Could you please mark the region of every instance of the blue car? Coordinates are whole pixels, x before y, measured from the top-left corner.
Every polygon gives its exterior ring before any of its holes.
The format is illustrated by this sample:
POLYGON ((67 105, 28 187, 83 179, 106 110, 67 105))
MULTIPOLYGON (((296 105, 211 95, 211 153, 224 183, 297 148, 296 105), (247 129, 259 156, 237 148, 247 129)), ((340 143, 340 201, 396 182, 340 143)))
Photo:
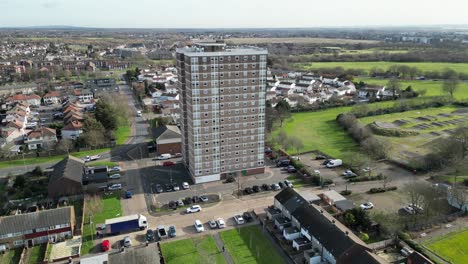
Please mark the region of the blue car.
POLYGON ((125 194, 125 198, 128 199, 132 198, 132 192, 130 191, 126 191, 125 194))

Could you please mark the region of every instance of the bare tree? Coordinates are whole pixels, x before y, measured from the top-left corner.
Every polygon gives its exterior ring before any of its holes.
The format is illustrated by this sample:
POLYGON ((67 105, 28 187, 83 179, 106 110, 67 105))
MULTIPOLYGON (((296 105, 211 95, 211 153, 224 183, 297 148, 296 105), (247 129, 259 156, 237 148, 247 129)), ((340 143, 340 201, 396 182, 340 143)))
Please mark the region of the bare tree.
POLYGON ((457 186, 451 190, 449 196, 452 205, 457 205, 458 208, 465 211, 466 212, 468 212, 468 190, 464 188, 461 186, 457 186))
POLYGON ((290 143, 289 147, 293 148, 296 152, 295 152, 297 156, 300 152, 300 151, 304 146, 304 145, 301 139, 297 137, 291 137, 290 139, 290 143))
POLYGON ((73 142, 71 140, 67 139, 63 139, 58 143, 57 148, 59 151, 66 152, 68 155, 73 146, 73 142))
POLYGON ((454 94, 457 89, 458 89, 459 81, 458 76, 454 74, 444 81, 442 87, 443 91, 449 93, 449 94, 453 100, 454 97, 454 94))
POLYGON ((401 88, 401 84, 399 80, 395 77, 393 77, 387 82, 386 87, 386 89, 392 91, 392 95, 394 99, 396 99, 399 92, 400 92, 401 88))

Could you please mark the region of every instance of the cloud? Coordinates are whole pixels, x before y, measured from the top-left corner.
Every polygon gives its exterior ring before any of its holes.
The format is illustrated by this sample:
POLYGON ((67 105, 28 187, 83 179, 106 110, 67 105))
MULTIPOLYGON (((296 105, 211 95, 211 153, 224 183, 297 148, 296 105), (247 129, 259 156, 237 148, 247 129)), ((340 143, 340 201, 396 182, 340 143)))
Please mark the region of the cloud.
POLYGON ((41 3, 41 6, 44 8, 51 9, 55 8, 60 4, 56 1, 52 0, 50 1, 46 1, 41 3))

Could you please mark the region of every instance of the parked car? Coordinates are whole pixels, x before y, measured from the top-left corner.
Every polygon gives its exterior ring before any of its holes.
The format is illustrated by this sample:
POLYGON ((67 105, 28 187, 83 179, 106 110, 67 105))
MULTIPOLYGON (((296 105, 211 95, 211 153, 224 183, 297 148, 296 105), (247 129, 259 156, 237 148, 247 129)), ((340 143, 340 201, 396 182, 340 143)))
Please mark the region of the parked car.
POLYGON ((249 222, 253 221, 253 218, 252 213, 248 212, 244 212, 243 215, 243 219, 244 217, 245 221, 249 222))
POLYGON ((108 251, 109 249, 110 251, 110 241, 108 240, 104 240, 103 242, 102 240, 101 246, 101 250, 104 252, 108 251))
POLYGON ((367 172, 365 173, 371 172, 371 168, 370 167, 366 167, 362 169, 363 172, 367 172))
POLYGON ((349 170, 345 170, 347 171, 343 172, 343 176, 347 177, 345 178, 350 178, 357 177, 357 173, 356 175, 353 171, 349 170))
POLYGON ((329 161, 326 165, 327 168, 332 168, 341 166, 343 163, 341 159, 337 159, 329 161))
POLYGON ((160 160, 166 160, 171 158, 172 157, 171 154, 162 154, 155 159, 160 160))
POLYGON ((249 194, 253 193, 253 191, 251 187, 247 187, 244 189, 244 193, 249 194))
POLYGON ((125 236, 123 240, 123 246, 126 247, 131 247, 132 243, 132 242, 129 236, 125 236))
POLYGON ((212 220, 208 221, 208 224, 211 229, 213 229, 217 228, 217 224, 215 220, 212 220))
POLYGON ((292 156, 289 158, 299 161, 300 159, 300 157, 296 156, 292 156))
POLYGON ((122 184, 118 183, 114 184, 108 185, 107 189, 110 191, 117 190, 121 190, 122 188, 122 184))
POLYGON ((161 185, 160 184, 156 184, 155 187, 156 194, 157 193, 162 193, 163 191, 163 189, 161 185))
POLYGON ((194 225, 195 227, 197 232, 199 232, 199 233, 204 231, 204 229, 203 225, 201 221, 197 219, 197 221, 196 219, 194 225))
POLYGON ((292 188, 293 188, 293 186, 292 182, 288 180, 284 180, 285 187, 286 186, 292 188))
POLYGON ((200 201, 200 200, 199 196, 193 196, 192 199, 194 203, 196 203, 200 201))
POLYGON ((224 218, 218 218, 216 221, 216 223, 218 227, 219 228, 221 228, 219 229, 225 228, 225 223, 223 219, 224 218))
POLYGON ((174 156, 175 157, 177 158, 182 157, 182 154, 180 153, 175 153, 174 156))
POLYGON ((279 160, 276 165, 278 167, 285 167, 290 165, 290 160, 286 159, 282 160, 279 160))
POLYGON ((372 209, 374 206, 371 202, 366 202, 360 205, 360 207, 361 209, 366 210, 372 209))
POLYGON ((320 164, 322 165, 326 165, 332 160, 330 159, 326 159, 320 164))
POLYGON ((187 197, 184 199, 184 203, 187 205, 191 204, 193 202, 191 197, 187 197))
POLYGON ((146 241, 150 242, 155 240, 155 235, 153 230, 148 228, 145 236, 146 240, 146 241))
POLYGON ((203 202, 208 202, 208 197, 206 195, 202 195, 200 196, 199 197, 200 201, 203 202))
POLYGON ((409 206, 405 206, 401 209, 408 214, 412 215, 416 213, 414 209, 410 206, 408 205, 409 206))
POLYGON ((176 210, 177 208, 177 202, 175 201, 171 201, 168 203, 168 207, 171 209, 176 210))
POLYGON ((171 237, 176 237, 176 230, 175 226, 171 225, 173 226, 169 226, 168 231, 168 236, 171 237))
POLYGON ((270 185, 266 184, 262 184, 262 189, 266 191, 270 191, 272 189, 270 185))
POLYGON ((182 207, 180 206, 184 206, 184 201, 183 203, 182 199, 180 199, 176 201, 177 205, 177 206, 182 207))
POLYGON ((320 160, 327 159, 327 157, 323 155, 316 155, 315 160, 320 160))
POLYGON ((173 185, 173 190, 175 191, 179 191, 180 189, 180 187, 176 184, 173 185))
POLYGON ((113 174, 108 177, 111 179, 120 179, 121 178, 121 174, 113 174))
POLYGON ((287 170, 288 173, 293 173, 297 172, 297 169, 295 167, 291 166, 292 167, 288 167, 287 170))
POLYGON ((175 164, 175 163, 171 161, 165 161, 164 163, 163 161, 163 166, 167 166, 165 167, 170 166, 176 165, 175 164))
POLYGON ((260 189, 258 185, 254 185, 252 188, 253 191, 257 193, 260 192, 260 189))
POLYGON ((278 185, 280 184, 275 184, 277 183, 273 184, 272 183, 271 188, 275 191, 277 191, 281 189, 282 188, 278 185))
POLYGON ((283 182, 278 182, 278 184, 281 190, 282 189, 285 187, 285 186, 283 182))
POLYGON ((117 166, 111 168, 110 167, 109 172, 116 172, 121 171, 121 167, 117 166))
POLYGON ((165 184, 165 191, 167 192, 171 192, 173 190, 173 186, 170 184, 165 184))
POLYGON ((133 194, 131 191, 126 191, 125 194, 125 198, 128 199, 132 198, 133 194))
POLYGON ((187 182, 183 182, 182 185, 183 189, 189 189, 190 186, 189 185, 187 182))
POLYGON ((186 209, 187 214, 188 213, 191 213, 200 212, 202 209, 200 205, 194 205, 186 209))
POLYGON ((245 223, 245 222, 242 216, 240 215, 235 215, 234 218, 235 222, 239 225, 241 225, 245 223))

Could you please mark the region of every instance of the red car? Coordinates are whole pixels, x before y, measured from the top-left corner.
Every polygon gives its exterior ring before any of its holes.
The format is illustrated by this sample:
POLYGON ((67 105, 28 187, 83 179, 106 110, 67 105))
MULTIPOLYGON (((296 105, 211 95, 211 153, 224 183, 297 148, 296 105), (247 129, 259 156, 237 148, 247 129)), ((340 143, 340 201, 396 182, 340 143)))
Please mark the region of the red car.
POLYGON ((104 240, 101 245, 101 250, 104 252, 108 251, 109 249, 110 251, 110 244, 109 240, 104 240))
POLYGON ((175 165, 175 163, 171 161, 165 161, 164 163, 163 161, 163 166, 171 166, 175 165))

